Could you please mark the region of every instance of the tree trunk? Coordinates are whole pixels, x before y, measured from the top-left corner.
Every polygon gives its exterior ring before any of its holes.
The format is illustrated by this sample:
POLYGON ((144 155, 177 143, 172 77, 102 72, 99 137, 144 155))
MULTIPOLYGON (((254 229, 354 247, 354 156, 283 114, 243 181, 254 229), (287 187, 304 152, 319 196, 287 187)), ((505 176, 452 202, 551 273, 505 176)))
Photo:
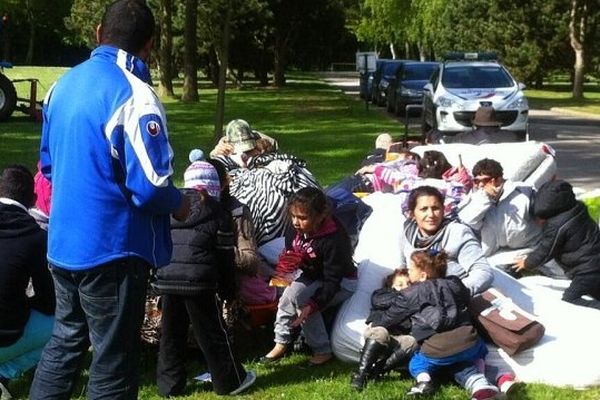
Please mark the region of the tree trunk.
POLYGON ((390 52, 392 56, 392 59, 397 59, 397 57, 395 47, 393 43, 390 43, 389 46, 390 52))
POLYGON ((185 0, 185 14, 184 41, 184 77, 182 101, 189 102, 197 102, 199 99, 197 77, 197 16, 198 0, 185 0))
POLYGON ((161 0, 160 5, 160 47, 159 52, 160 56, 159 63, 159 78, 160 80, 158 90, 159 96, 174 96, 172 80, 174 75, 173 72, 172 50, 173 46, 172 21, 173 0, 161 0))
POLYGON ((405 59, 410 59, 410 43, 407 41, 405 41, 405 59))
POLYGON ((423 62, 424 61, 426 60, 426 52, 425 47, 421 41, 420 40, 417 44, 419 55, 419 60, 423 62))
POLYGON ((571 46, 575 53, 575 58, 572 95, 574 99, 583 99, 585 68, 585 36, 587 28, 587 19, 588 9, 585 0, 571 0, 571 10, 569 26, 569 37, 571 46))
POLYGON ((285 72, 287 60, 286 61, 287 44, 287 40, 281 37, 280 33, 275 33, 274 60, 274 85, 277 87, 283 87, 286 83, 285 72))
POLYGON ((35 31, 36 33, 35 24, 35 17, 32 10, 29 7, 29 0, 27 3, 27 10, 29 26, 29 31, 28 46, 25 61, 26 64, 30 65, 33 63, 33 59, 35 39, 35 31))
POLYGON ((223 32, 221 49, 219 56, 220 61, 219 70, 218 86, 217 105, 215 118, 214 139, 215 143, 218 142, 222 135, 224 121, 225 105, 226 84, 226 80, 228 65, 228 59, 230 36, 230 24, 232 9, 232 4, 231 0, 228 0, 226 14, 223 23, 223 32))

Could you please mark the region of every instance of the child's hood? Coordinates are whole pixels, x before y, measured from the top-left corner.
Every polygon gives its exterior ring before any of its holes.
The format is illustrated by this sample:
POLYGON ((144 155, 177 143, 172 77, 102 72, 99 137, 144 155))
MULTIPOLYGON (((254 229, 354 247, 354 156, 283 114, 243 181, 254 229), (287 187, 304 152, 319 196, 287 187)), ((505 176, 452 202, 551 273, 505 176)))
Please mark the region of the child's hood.
POLYGON ((533 208, 535 216, 542 219, 548 219, 571 209, 577 205, 577 201, 573 192, 572 187, 568 182, 560 180, 547 182, 541 186, 535 197, 533 208))

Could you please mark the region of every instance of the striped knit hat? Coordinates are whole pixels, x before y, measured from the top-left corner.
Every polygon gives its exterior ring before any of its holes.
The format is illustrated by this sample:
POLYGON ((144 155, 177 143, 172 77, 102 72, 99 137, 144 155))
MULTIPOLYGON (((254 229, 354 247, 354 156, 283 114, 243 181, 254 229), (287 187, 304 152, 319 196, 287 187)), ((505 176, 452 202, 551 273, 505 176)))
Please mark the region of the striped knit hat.
POLYGON ((203 189, 212 197, 218 200, 220 199, 221 188, 218 174, 215 168, 209 163, 205 161, 195 161, 187 168, 184 174, 184 188, 200 190, 203 189))

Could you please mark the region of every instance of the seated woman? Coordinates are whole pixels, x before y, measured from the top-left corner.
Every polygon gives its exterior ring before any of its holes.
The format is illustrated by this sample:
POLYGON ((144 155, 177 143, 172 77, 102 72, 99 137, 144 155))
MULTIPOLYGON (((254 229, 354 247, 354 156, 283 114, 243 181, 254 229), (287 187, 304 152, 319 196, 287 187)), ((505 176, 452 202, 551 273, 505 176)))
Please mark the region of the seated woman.
POLYGON ((407 262, 414 251, 431 249, 444 250, 448 256, 448 264, 447 275, 457 275, 469 289, 472 295, 479 293, 490 287, 494 276, 482 250, 481 245, 470 228, 455 220, 444 218, 444 196, 436 188, 429 186, 422 186, 415 189, 409 194, 408 207, 410 218, 405 222, 403 235, 401 235, 401 247, 402 251, 400 268, 407 268, 407 262))
POLYGON ((285 237, 285 249, 300 256, 294 279, 285 289, 279 301, 275 324, 275 345, 271 351, 261 359, 266 363, 275 362, 285 355, 286 351, 292 340, 293 329, 301 325, 306 342, 313 352, 313 356, 308 363, 312 365, 322 365, 333 357, 330 346, 329 335, 326 329, 321 312, 325 308, 335 306, 350 297, 356 286, 356 269, 352 260, 352 251, 350 239, 343 227, 331 216, 326 196, 321 190, 314 188, 303 188, 293 195, 288 204, 294 230, 289 230, 285 237))

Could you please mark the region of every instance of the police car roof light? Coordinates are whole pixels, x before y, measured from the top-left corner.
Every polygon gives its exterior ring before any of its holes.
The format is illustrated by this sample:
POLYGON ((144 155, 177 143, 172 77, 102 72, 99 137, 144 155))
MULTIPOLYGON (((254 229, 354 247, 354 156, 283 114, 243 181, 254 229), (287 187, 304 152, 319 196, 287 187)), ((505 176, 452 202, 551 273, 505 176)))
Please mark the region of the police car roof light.
POLYGON ((444 56, 444 61, 497 61, 498 59, 496 52, 463 52, 453 51, 451 52, 447 52, 444 56))

